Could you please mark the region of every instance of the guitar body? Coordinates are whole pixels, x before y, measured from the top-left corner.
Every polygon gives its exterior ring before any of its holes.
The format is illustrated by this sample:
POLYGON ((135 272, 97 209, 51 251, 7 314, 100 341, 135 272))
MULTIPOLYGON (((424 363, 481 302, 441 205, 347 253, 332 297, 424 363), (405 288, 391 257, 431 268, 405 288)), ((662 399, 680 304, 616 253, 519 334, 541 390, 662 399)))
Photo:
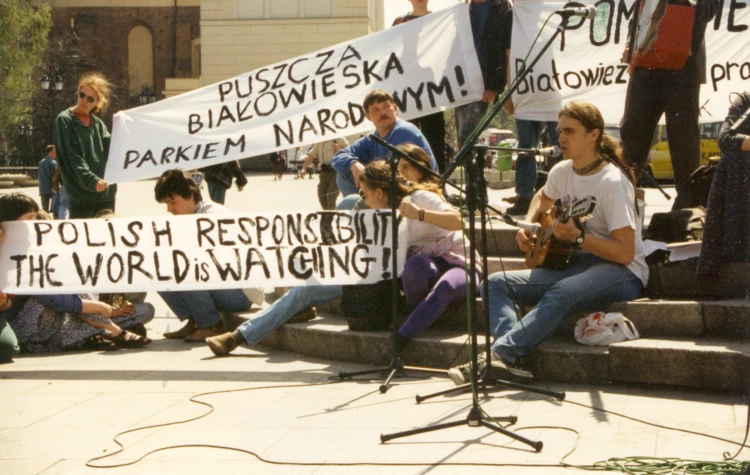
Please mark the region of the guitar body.
POLYGON ((585 198, 577 201, 570 208, 562 209, 559 202, 548 212, 540 213, 534 221, 541 226, 531 250, 527 254, 525 262, 526 269, 542 268, 556 270, 561 270, 567 267, 574 244, 557 239, 552 232, 553 224, 557 218, 562 222, 567 222, 568 219, 574 218, 579 220, 593 212, 596 204, 596 199, 590 195, 585 198))
POLYGON ((554 206, 549 212, 541 213, 538 217, 537 221, 542 227, 541 232, 537 235, 532 250, 527 254, 525 263, 526 269, 542 268, 556 270, 562 270, 567 266, 573 246, 573 244, 557 239, 552 232, 552 226, 560 209, 554 206))

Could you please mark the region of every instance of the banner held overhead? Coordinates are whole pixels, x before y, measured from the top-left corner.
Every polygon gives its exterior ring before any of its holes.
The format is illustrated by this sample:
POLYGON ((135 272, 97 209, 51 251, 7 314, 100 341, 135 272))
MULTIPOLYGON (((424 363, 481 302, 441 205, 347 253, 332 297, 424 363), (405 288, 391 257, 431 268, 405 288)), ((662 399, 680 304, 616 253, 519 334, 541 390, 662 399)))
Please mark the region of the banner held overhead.
POLYGON ((114 118, 113 131, 105 179, 111 183, 157 177, 166 170, 179 167, 193 169, 368 131, 374 127, 366 120, 361 104, 368 91, 379 88, 392 92, 402 118, 411 119, 479 100, 485 90, 472 38, 468 7, 464 4, 428 15, 402 25, 257 70, 159 102, 117 113, 114 118))
MULTIPOLYGON (((540 60, 513 96, 516 117, 528 120, 555 121, 563 105, 573 100, 582 100, 596 104, 608 125, 619 125, 623 113, 629 77, 626 64, 621 62, 623 52, 628 43, 628 24, 634 14, 636 2, 632 0, 610 0, 582 3, 587 6, 596 6, 595 18, 576 17, 570 20, 570 25, 540 60)), ((750 48, 745 47, 750 41, 750 9, 745 8, 745 3, 723 0, 720 10, 706 30, 707 83, 702 85, 700 93, 700 122, 719 122, 724 120, 730 104, 730 93, 750 90, 750 48)), ((531 0, 515 0, 513 10, 514 15, 510 64, 511 77, 518 73, 528 52, 544 22, 553 12, 575 2, 531 0)), ((533 59, 563 19, 558 15, 552 15, 529 57, 533 59)))

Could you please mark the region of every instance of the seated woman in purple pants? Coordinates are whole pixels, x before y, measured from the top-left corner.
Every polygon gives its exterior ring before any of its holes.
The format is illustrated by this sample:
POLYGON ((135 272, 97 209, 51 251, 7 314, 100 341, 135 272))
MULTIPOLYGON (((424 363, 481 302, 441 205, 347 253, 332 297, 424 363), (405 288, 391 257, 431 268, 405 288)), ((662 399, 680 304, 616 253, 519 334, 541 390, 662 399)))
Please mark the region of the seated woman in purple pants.
MULTIPOLYGON (((407 220, 409 246, 404 270, 402 276, 403 288, 407 303, 413 310, 405 321, 395 331, 388 351, 392 357, 400 355, 410 340, 437 320, 451 303, 465 298, 467 281, 461 218, 459 212, 446 202, 435 179, 425 177, 423 172, 406 160, 400 160, 399 172, 408 181, 399 183, 398 193, 400 202, 399 211, 407 220)), ((390 171, 386 162, 373 162, 367 166, 365 173, 360 178, 360 195, 370 208, 387 208, 390 171)), ((429 157, 421 148, 411 145, 401 145, 402 150, 429 168, 429 157)))

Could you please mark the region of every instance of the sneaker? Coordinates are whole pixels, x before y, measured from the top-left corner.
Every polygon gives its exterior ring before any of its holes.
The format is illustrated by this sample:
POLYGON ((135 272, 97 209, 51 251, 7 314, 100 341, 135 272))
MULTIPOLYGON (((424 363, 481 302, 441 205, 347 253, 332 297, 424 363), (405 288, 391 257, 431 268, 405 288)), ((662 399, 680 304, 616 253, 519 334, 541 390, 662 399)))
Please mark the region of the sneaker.
POLYGON ((228 332, 220 335, 206 338, 206 342, 213 353, 217 356, 226 356, 237 348, 239 344, 233 333, 228 332))
MULTIPOLYGON (((467 363, 448 370, 448 374, 455 385, 462 385, 470 382, 471 378, 470 363, 467 363)), ((478 372, 481 377, 486 365, 484 355, 480 355, 478 358, 478 372)))
MULTIPOLYGON (((498 370, 517 377, 528 379, 533 379, 533 374, 521 363, 511 363, 503 359, 497 358, 494 354, 491 363, 493 369, 498 370)), ((451 379, 456 385, 460 385, 468 383, 471 379, 470 364, 469 363, 448 369, 448 374, 451 379)), ((481 377, 485 370, 485 360, 484 355, 480 355, 478 359, 478 374, 481 377)))
POLYGON ((527 379, 533 379, 533 373, 527 369, 520 361, 517 363, 511 363, 506 360, 502 359, 497 359, 493 357, 492 362, 492 367, 499 370, 504 371, 514 376, 527 379))

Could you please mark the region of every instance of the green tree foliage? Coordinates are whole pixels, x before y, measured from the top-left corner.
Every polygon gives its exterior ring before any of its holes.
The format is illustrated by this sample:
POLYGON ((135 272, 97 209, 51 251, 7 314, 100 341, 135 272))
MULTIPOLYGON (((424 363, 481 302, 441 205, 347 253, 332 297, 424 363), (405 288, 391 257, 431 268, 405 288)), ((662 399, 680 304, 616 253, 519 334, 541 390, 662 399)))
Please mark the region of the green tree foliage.
POLYGON ((41 4, 34 0, 0 0, 0 154, 8 154, 10 141, 21 122, 29 116, 31 107, 31 97, 39 86, 33 75, 42 58, 48 42, 48 37, 52 24, 51 9, 48 4, 41 4))

